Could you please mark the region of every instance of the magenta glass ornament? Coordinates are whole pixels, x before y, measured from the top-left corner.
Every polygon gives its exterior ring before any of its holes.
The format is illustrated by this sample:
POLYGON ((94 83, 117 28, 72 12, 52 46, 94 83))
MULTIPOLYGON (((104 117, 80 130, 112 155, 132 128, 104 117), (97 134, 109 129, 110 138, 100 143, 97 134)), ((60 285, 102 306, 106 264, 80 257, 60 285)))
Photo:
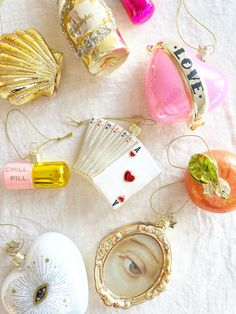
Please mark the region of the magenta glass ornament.
POLYGON ((146 79, 146 96, 149 110, 153 118, 159 123, 169 123, 181 121, 185 121, 191 119, 192 112, 195 102, 197 96, 202 97, 201 93, 204 88, 208 104, 206 111, 210 111, 214 109, 222 103, 226 97, 228 84, 224 74, 218 67, 208 64, 202 61, 195 55, 195 51, 185 47, 182 49, 180 43, 178 49, 175 45, 175 54, 176 60, 173 59, 168 51, 162 47, 162 42, 155 47, 147 70, 146 79), (187 68, 187 77, 184 76, 181 70, 181 65, 187 68), (181 59, 182 52, 184 49, 190 58, 185 56, 181 59), (186 85, 186 77, 192 79, 187 83, 186 85), (199 76, 202 81, 199 81, 199 76))
POLYGON ((121 1, 129 16, 131 20, 134 24, 140 24, 145 22, 150 19, 154 12, 155 8, 153 2, 150 0, 121 0, 121 1))

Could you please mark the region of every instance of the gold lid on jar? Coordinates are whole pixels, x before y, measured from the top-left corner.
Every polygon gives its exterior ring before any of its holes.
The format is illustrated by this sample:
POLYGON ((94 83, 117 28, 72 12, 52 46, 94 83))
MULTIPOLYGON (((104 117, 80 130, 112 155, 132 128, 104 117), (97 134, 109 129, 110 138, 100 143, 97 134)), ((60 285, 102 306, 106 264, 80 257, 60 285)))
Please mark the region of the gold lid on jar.
POLYGON ((129 54, 129 51, 117 28, 113 15, 110 9, 103 0, 59 0, 59 10, 61 23, 63 30, 66 34, 70 44, 75 51, 77 55, 81 57, 87 67, 89 72, 94 75, 106 75, 111 73, 123 64, 126 60, 129 54))

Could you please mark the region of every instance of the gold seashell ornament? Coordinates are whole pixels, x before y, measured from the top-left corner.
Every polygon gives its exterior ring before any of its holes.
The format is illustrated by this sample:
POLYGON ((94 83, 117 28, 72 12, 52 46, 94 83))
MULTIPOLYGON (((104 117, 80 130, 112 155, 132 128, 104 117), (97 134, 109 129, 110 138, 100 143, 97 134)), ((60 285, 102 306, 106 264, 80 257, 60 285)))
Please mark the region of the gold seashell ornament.
POLYGON ((62 53, 51 50, 42 35, 36 29, 29 29, 27 30, 18 30, 10 34, 5 34, 0 37, 0 96, 14 105, 22 105, 32 100, 41 96, 53 96, 60 82, 63 57, 62 53))

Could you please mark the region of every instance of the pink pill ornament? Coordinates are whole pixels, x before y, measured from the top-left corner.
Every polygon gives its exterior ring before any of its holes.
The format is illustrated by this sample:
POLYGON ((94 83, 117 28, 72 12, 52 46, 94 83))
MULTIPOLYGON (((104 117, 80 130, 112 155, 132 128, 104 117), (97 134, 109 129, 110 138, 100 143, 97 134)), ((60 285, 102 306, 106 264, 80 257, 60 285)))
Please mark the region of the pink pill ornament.
MULTIPOLYGON (((5 124, 6 135, 11 145, 22 162, 7 163, 3 168, 1 179, 5 188, 12 190, 44 189, 47 188, 63 188, 68 184, 70 176, 70 171, 68 165, 62 161, 44 161, 40 152, 40 148, 50 142, 57 142, 71 137, 73 133, 69 133, 62 137, 50 138, 42 133, 40 131, 23 112, 17 109, 12 109, 7 113, 5 124), (22 156, 14 142, 12 137, 10 134, 10 123, 14 122, 10 120, 10 116, 16 113, 22 116, 32 129, 38 133, 45 141, 39 145, 34 141, 30 142, 29 150, 26 156, 22 156)), ((19 124, 19 120, 15 120, 19 124)))
POLYGON ((153 54, 147 69, 145 86, 147 102, 149 110, 154 120, 160 123, 171 123, 175 122, 188 121, 192 130, 205 123, 206 114, 220 105, 225 99, 227 92, 227 81, 224 74, 218 67, 205 63, 201 55, 196 56, 193 50, 185 47, 181 44, 177 42, 167 42, 159 42, 155 47, 149 47, 153 54))
POLYGON ((151 0, 121 0, 122 3, 126 11, 129 16, 132 23, 136 24, 140 24, 144 23, 149 20, 152 16, 155 10, 155 6, 151 0))

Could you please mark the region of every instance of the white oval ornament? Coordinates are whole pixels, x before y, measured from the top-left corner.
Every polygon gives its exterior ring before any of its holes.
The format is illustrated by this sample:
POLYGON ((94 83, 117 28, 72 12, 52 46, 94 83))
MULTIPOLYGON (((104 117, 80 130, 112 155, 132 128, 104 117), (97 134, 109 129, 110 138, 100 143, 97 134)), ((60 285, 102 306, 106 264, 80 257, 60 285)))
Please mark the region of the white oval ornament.
POLYGON ((66 314, 85 314, 88 304, 88 281, 85 266, 81 255, 78 249, 72 241, 64 235, 57 233, 45 233, 37 238, 29 250, 23 267, 12 271, 5 280, 2 287, 1 295, 2 301, 8 313, 13 314, 34 313, 57 314, 55 313, 66 314))

